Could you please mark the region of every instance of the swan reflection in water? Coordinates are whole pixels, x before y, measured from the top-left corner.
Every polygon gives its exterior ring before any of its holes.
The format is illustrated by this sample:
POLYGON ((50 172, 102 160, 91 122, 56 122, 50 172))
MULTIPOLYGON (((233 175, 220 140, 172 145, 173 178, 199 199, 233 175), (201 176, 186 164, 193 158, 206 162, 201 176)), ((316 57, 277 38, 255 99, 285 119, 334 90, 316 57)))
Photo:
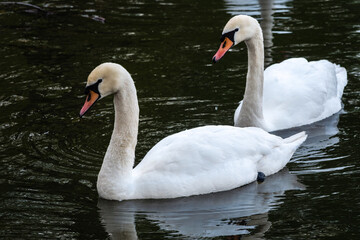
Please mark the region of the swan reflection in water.
MULTIPOLYGON (((100 216, 107 232, 111 235, 112 239, 138 239, 136 228, 141 233, 141 226, 135 227, 135 218, 144 218, 169 234, 176 236, 180 235, 188 238, 230 236, 240 236, 244 239, 261 239, 266 231, 272 226, 268 219, 268 211, 280 204, 277 199, 288 190, 304 190, 305 186, 298 182, 296 175, 290 174, 287 167, 278 173, 267 177, 264 183, 259 184, 255 182, 240 188, 230 191, 191 197, 161 200, 136 200, 119 202, 100 199, 98 204, 100 216)), ((322 152, 339 141, 337 137, 332 137, 339 132, 337 126, 341 112, 328 118, 313 124, 296 128, 274 132, 275 134, 286 137, 300 131, 307 131, 308 138, 303 145, 293 156, 298 159, 304 159, 308 162, 308 157, 322 152)))
POLYGON ((317 122, 311 124, 290 129, 282 130, 273 132, 271 133, 283 137, 291 136, 294 133, 301 131, 305 131, 308 136, 306 140, 302 145, 302 147, 297 150, 292 158, 307 158, 317 153, 322 153, 325 149, 330 147, 338 143, 339 139, 336 135, 339 131, 338 126, 339 118, 344 112, 342 109, 341 111, 327 118, 317 122))
POLYGON ((277 198, 282 195, 288 190, 301 190, 306 188, 298 182, 296 176, 289 173, 288 169, 284 169, 278 173, 270 176, 261 184, 255 182, 240 188, 230 191, 204 195, 171 199, 149 200, 134 200, 119 202, 99 199, 98 205, 100 216, 107 232, 110 234, 113 239, 137 239, 137 231, 141 232, 141 226, 136 226, 135 218, 144 218, 156 225, 163 231, 167 231, 167 234, 192 238, 203 237, 234 236, 245 235, 254 239, 262 236, 270 228, 271 224, 268 220, 267 212, 281 203, 277 198))
MULTIPOLYGON (((168 234, 179 235, 190 238, 226 236, 240 236, 244 239, 261 239, 266 231, 272 226, 268 219, 268 211, 281 203, 276 200, 288 190, 305 190, 304 186, 297 181, 296 175, 290 174, 287 167, 278 173, 267 177, 264 183, 260 184, 255 182, 240 188, 230 191, 191 197, 161 200, 137 200, 118 202, 99 199, 98 205, 100 216, 107 232, 115 239, 138 239, 136 228, 141 233, 141 226, 135 227, 135 218, 144 218, 160 228, 168 234)), ((278 136, 287 137, 299 131, 307 131, 308 139, 304 142, 303 146, 298 149, 294 155, 294 159, 303 159, 310 163, 309 156, 313 156, 338 142, 338 137, 332 137, 339 132, 337 126, 341 112, 330 117, 323 120, 306 126, 274 132, 278 136)))
MULTIPOLYGON (((111 235, 112 239, 138 239, 136 228, 141 233, 141 226, 135 227, 135 218, 144 218, 163 230, 175 236, 179 235, 190 238, 226 236, 240 236, 244 239, 261 239, 266 231, 271 227, 268 217, 268 211, 282 203, 277 199, 288 190, 304 190, 305 186, 298 182, 296 175, 290 174, 287 167, 278 173, 267 177, 263 183, 259 184, 255 182, 231 191, 181 198, 161 200, 137 200, 118 202, 99 199, 98 205, 100 216, 107 232, 111 235)), ((337 126, 341 112, 323 120, 306 126, 274 132, 278 136, 287 137, 299 131, 306 131, 308 135, 307 139, 294 155, 294 159, 303 160, 310 163, 309 156, 315 156, 339 141, 338 137, 332 137, 339 132, 337 126)))

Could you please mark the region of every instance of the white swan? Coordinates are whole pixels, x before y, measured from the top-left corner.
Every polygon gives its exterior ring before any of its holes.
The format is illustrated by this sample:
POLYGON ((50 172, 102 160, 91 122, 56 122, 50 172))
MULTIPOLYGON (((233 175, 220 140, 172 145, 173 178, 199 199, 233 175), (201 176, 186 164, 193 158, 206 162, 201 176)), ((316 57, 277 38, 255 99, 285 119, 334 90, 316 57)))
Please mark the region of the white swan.
POLYGON ((85 103, 80 112, 81 117, 99 99, 114 93, 115 121, 112 136, 98 176, 97 189, 99 194, 102 198, 114 200, 157 198, 171 198, 209 193, 233 189, 256 180, 258 172, 263 172, 266 176, 277 172, 285 166, 298 146, 306 139, 306 134, 302 132, 285 139, 270 134, 259 128, 238 128, 230 126, 206 126, 184 131, 167 137, 154 146, 137 166, 133 169, 137 139, 139 116, 139 109, 135 86, 130 74, 120 65, 112 63, 104 63, 95 68, 89 75, 86 88, 87 97, 85 103))
POLYGON ((342 107, 341 102, 343 90, 347 83, 347 76, 346 69, 330 62, 326 60, 308 62, 305 58, 293 58, 286 60, 279 64, 275 64, 269 67, 264 71, 264 56, 263 37, 262 32, 257 20, 249 16, 239 15, 230 19, 223 29, 221 40, 221 44, 219 49, 213 58, 213 62, 217 62, 233 46, 243 41, 246 43, 248 51, 248 69, 246 85, 244 97, 236 111, 234 117, 235 126, 246 127, 253 126, 262 128, 268 132, 310 124, 328 117, 340 111, 342 107))

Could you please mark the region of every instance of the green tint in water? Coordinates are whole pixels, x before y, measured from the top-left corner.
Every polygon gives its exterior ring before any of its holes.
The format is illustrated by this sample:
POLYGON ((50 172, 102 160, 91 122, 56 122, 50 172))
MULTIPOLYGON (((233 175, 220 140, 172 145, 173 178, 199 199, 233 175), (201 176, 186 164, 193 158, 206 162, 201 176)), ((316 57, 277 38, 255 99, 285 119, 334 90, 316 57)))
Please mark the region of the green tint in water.
MULTIPOLYGON (((359 181, 359 99, 359 41, 358 1, 286 1, 177 1, 90 1, 55 1, 28 2, 42 7, 46 12, 38 11, 26 6, 0 4, 0 159, 1 163, 0 238, 24 238, 107 239, 110 235, 144 239, 217 237, 221 239, 240 234, 243 238, 294 239, 340 239, 353 239, 359 235, 360 214, 359 181), (253 184, 230 192, 166 201, 132 201, 120 203, 97 200, 96 179, 112 131, 113 109, 111 98, 99 102, 83 120, 79 121, 78 114, 85 99, 83 92, 87 75, 96 66, 102 62, 109 61, 120 63, 132 74, 137 87, 140 107, 140 130, 136 156, 138 163, 149 149, 165 136, 189 128, 211 124, 232 124, 233 113, 244 92, 247 63, 245 44, 235 48, 218 64, 212 66, 211 58, 220 44, 219 39, 224 24, 235 14, 248 14, 259 19, 264 31, 267 65, 292 57, 305 57, 310 60, 327 59, 347 68, 349 81, 343 97, 345 113, 305 128, 310 134, 309 140, 297 151, 288 167, 291 174, 285 171, 270 178, 260 185, 253 184)), ((289 135, 290 130, 278 134, 289 135)))

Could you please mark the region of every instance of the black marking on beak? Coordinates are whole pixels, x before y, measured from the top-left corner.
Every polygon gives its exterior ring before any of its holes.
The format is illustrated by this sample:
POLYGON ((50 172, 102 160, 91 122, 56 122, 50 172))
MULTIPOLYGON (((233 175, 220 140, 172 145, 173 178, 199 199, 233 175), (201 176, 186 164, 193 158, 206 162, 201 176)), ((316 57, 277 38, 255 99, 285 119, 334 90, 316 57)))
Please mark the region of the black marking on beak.
MULTIPOLYGON (((235 32, 236 32, 240 29, 238 28, 235 29, 229 32, 222 34, 221 39, 220 37, 220 41, 223 42, 225 39, 225 37, 229 38, 233 43, 235 42, 234 39, 235 32)), ((224 46, 223 47, 224 49, 224 46)))
POLYGON ((217 63, 215 55, 212 60, 212 61, 214 64, 217 63))
MULTIPOLYGON (((97 82, 91 85, 86 87, 85 90, 85 95, 89 94, 90 89, 91 90, 96 93, 100 95, 98 87, 101 82, 103 81, 102 79, 98 79, 97 82)), ((88 101, 91 99, 89 98, 86 100, 88 101)))

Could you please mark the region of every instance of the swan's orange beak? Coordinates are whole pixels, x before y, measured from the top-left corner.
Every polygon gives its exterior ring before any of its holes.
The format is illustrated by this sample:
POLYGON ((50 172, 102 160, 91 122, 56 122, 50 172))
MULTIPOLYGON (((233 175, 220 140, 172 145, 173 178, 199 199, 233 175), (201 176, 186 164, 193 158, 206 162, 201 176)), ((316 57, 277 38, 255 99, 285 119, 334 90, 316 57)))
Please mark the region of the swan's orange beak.
POLYGON ((80 117, 82 117, 90 108, 100 97, 100 94, 97 93, 91 90, 89 90, 89 92, 86 98, 86 100, 83 106, 80 111, 80 117))
POLYGON ((234 44, 235 43, 228 38, 229 37, 225 37, 224 41, 221 44, 218 51, 216 53, 213 57, 212 61, 215 63, 221 59, 225 54, 234 44))

